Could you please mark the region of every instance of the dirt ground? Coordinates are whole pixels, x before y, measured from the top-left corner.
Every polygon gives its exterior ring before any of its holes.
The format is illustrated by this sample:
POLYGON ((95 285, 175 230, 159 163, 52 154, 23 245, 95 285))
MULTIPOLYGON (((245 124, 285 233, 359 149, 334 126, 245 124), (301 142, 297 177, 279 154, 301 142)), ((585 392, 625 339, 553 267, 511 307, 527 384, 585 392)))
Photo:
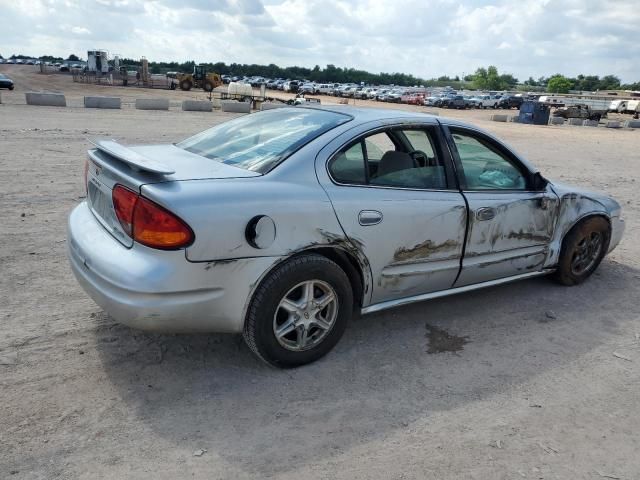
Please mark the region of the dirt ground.
POLYGON ((66 215, 85 196, 82 175, 88 136, 109 136, 127 143, 173 142, 233 116, 229 114, 179 112, 178 101, 205 94, 76 85, 66 76, 43 77, 27 67, 0 66, 19 83, 14 92, 2 91, 0 110, 0 320, 0 478, 31 479, 83 478, 312 479, 640 479, 640 316, 639 169, 640 131, 576 127, 539 127, 489 122, 489 112, 440 112, 468 120, 499 135, 538 166, 549 178, 608 192, 622 203, 627 224, 625 239, 588 282, 575 288, 560 287, 542 278, 427 302, 355 319, 334 352, 313 365, 289 371, 271 369, 255 359, 237 335, 153 335, 115 324, 83 293, 70 272, 65 253, 66 215), (24 106, 24 90, 45 87, 67 92, 71 108, 24 106), (76 108, 85 93, 124 96, 124 109, 115 111, 76 108), (130 107, 135 97, 169 95, 174 102, 170 112, 137 111, 130 107))

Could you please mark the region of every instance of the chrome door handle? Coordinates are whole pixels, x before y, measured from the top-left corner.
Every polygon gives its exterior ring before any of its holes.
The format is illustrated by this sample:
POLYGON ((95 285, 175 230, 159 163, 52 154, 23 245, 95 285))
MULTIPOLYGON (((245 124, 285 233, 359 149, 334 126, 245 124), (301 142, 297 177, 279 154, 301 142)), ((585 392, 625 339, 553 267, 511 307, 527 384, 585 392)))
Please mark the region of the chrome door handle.
POLYGON ((484 207, 486 208, 481 208, 476 211, 476 218, 480 221, 485 221, 490 220, 494 218, 496 214, 496 210, 494 208, 488 207, 484 207))
POLYGON ((374 210, 361 210, 359 214, 358 218, 360 225, 365 226, 375 225, 380 223, 382 221, 383 217, 382 213, 378 211, 374 210))

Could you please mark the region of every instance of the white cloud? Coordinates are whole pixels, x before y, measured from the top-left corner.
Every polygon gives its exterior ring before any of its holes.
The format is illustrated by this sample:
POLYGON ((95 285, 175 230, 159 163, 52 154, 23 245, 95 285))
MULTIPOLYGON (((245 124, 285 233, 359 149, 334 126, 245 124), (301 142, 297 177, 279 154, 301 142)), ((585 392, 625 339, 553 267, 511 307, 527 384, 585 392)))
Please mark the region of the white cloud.
POLYGON ((0 30, 3 36, 0 53, 6 56, 14 53, 67 55, 74 53, 83 56, 88 49, 101 48, 132 58, 144 56, 153 60, 186 60, 312 66, 331 64, 379 72, 405 72, 428 78, 443 75, 471 74, 478 66, 497 65, 500 71, 512 73, 521 79, 562 72, 569 75, 586 74, 615 74, 628 82, 640 80, 640 66, 633 56, 640 15, 635 0, 418 0, 397 0, 391 3, 377 0, 157 0, 146 2, 139 0, 22 0, 0 0, 0 30))

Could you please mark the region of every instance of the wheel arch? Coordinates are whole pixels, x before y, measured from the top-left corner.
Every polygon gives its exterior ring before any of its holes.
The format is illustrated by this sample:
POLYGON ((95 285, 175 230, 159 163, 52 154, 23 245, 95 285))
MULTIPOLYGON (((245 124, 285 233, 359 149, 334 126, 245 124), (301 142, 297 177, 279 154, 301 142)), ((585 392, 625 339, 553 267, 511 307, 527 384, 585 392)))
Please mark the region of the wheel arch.
POLYGON ((313 253, 319 255, 323 256, 335 262, 346 274, 352 288, 354 303, 354 310, 364 307, 365 296, 369 291, 368 282, 368 278, 364 269, 368 267, 362 265, 357 256, 345 249, 334 245, 313 245, 297 251, 275 262, 267 269, 263 272, 250 288, 250 292, 246 299, 242 314, 242 325, 245 324, 248 310, 258 288, 272 272, 282 264, 302 255, 313 253))
POLYGON ((355 256, 351 253, 341 248, 333 246, 317 246, 301 251, 297 254, 315 253, 323 256, 333 261, 344 271, 348 278, 352 288, 354 301, 354 309, 362 309, 365 291, 365 280, 364 273, 360 264, 355 256))
MULTIPOLYGON (((582 223, 587 220, 598 217, 602 218, 607 222, 609 231, 609 236, 607 242, 609 242, 611 238, 612 229, 611 218, 604 212, 600 212, 596 211, 594 212, 588 212, 577 218, 567 227, 563 233, 560 238, 560 253, 564 247, 565 241, 568 235, 577 227, 582 223)), ((607 248, 608 250, 608 243, 607 248)))

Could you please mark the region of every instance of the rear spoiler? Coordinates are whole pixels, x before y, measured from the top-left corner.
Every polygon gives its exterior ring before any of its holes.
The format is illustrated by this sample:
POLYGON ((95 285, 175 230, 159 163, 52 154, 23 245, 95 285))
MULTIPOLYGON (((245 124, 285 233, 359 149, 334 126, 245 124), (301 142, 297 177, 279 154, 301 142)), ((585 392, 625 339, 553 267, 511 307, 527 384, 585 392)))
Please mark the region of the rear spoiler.
POLYGON ((165 175, 173 174, 176 171, 163 164, 142 155, 120 144, 113 140, 92 140, 88 140, 99 150, 108 154, 126 163, 135 169, 165 175))

